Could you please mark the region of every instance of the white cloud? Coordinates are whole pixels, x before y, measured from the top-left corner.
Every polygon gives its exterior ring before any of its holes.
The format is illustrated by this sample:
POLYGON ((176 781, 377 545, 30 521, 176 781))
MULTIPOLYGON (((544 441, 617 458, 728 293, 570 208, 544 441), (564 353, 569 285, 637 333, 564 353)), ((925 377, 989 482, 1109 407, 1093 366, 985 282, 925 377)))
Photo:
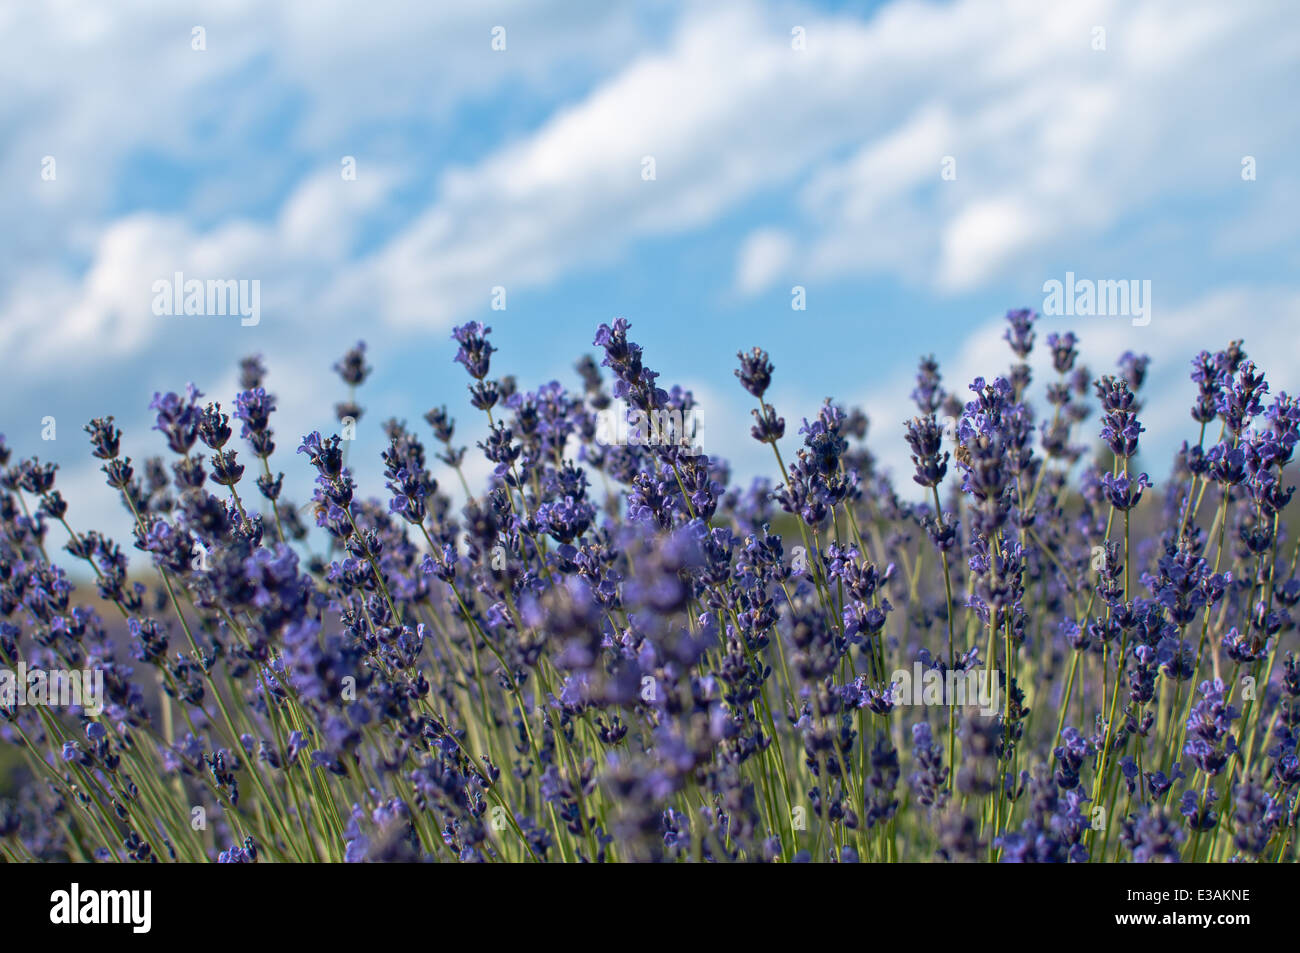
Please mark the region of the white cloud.
MULTIPOLYGON (((0 337, 21 358, 48 359, 49 324, 88 331, 87 347, 118 354, 138 349, 161 332, 132 311, 137 292, 130 276, 143 270, 169 273, 188 256, 240 259, 239 244, 257 261, 339 261, 344 248, 337 216, 355 211, 331 191, 342 155, 357 155, 361 172, 346 196, 363 205, 392 184, 375 176, 391 155, 413 158, 420 152, 394 131, 403 122, 406 135, 443 135, 455 112, 510 87, 523 99, 561 96, 597 80, 644 41, 634 13, 591 0, 544 6, 522 0, 494 0, 473 5, 421 4, 375 0, 361 10, 343 0, 211 0, 170 10, 146 0, 123 0, 109 13, 95 0, 64 0, 58 3, 4 6, 0 14, 0 137, 6 144, 0 159, 0 217, 23 225, 0 234, 0 337), (493 25, 507 25, 507 50, 494 53, 489 43, 493 25), (264 208, 284 208, 286 220, 274 226, 260 218, 264 208), (192 48, 192 29, 203 28, 205 49, 192 48), (54 160, 54 179, 41 177, 47 155, 54 160)), ((408 181, 428 177, 427 167, 400 169, 408 181)), ((310 273, 298 283, 320 282, 310 273)))
MULTIPOLYGON (((1069 255, 1091 254, 1116 228, 1162 220, 1166 203, 1193 195, 1217 206, 1216 226, 1238 235, 1259 230, 1294 241, 1300 231, 1286 209, 1294 205, 1298 177, 1275 166, 1256 192, 1269 192, 1269 212, 1240 187, 1239 159, 1246 154, 1284 154, 1299 125, 1281 90, 1298 40, 1298 28, 1281 3, 1231 6, 1155 0, 1067 4, 1010 3, 994 6, 968 0, 946 5, 893 3, 860 31, 844 35, 860 64, 854 78, 865 95, 837 124, 857 146, 849 155, 820 164, 797 198, 806 245, 796 249, 790 268, 816 278, 893 274, 918 287, 942 293, 965 293, 1069 255), (1106 50, 1092 49, 1095 25, 1105 25, 1106 50), (940 177, 945 156, 956 176, 940 177)), ((835 97, 818 87, 790 90, 813 124, 835 97)), ((1217 246, 1225 253, 1245 242, 1217 246)))
POLYGON ((492 285, 537 284, 619 253, 638 237, 674 233, 707 223, 756 189, 787 177, 845 134, 830 127, 818 133, 794 107, 798 90, 840 90, 834 97, 848 102, 847 88, 863 71, 852 42, 861 29, 851 22, 826 38, 824 54, 802 54, 790 48, 788 26, 778 30, 747 4, 690 15, 665 51, 646 53, 581 102, 555 115, 532 135, 504 148, 477 165, 451 171, 443 179, 439 199, 369 263, 389 316, 400 323, 443 322, 484 301, 492 285), (654 179, 643 178, 647 157, 654 161, 654 179))
POLYGON ((940 286, 960 291, 977 286, 989 275, 1004 267, 1018 255, 1034 245, 1044 231, 1034 210, 1015 197, 1002 197, 972 202, 953 217, 942 232, 939 278, 940 286))
POLYGON ((757 230, 749 235, 739 253, 735 281, 735 288, 743 294, 751 294, 764 290, 781 277, 788 266, 792 256, 794 245, 791 237, 780 229, 767 228, 757 230))
MULTIPOLYGON (((335 305, 360 306, 398 328, 442 328, 483 305, 494 286, 528 287, 611 261, 644 237, 674 234, 706 225, 750 198, 808 180, 795 197, 806 228, 759 226, 739 246, 733 282, 741 294, 759 292, 784 272, 814 279, 885 271, 940 292, 964 292, 1081 246, 1151 204, 1200 188, 1214 194, 1237 185, 1235 151, 1261 150, 1295 132, 1284 102, 1267 123, 1237 102, 1277 100, 1277 77, 1297 33, 1281 7, 1267 3, 1240 10, 1159 0, 1062 5, 898 2, 868 20, 799 11, 808 48, 792 49, 788 13, 737 0, 720 6, 690 6, 663 48, 648 48, 523 137, 441 173, 431 202, 361 261, 324 280, 311 269, 322 261, 339 262, 349 249, 342 221, 358 211, 339 203, 327 172, 299 183, 275 226, 217 224, 179 241, 194 254, 239 241, 256 250, 255 261, 284 264, 290 285, 325 284, 335 305), (1216 124, 1212 137, 1181 107, 1199 98, 1216 124), (1107 50, 1090 47, 1096 23, 1107 28, 1107 50), (944 157, 955 160, 956 180, 939 178, 944 157), (645 157, 655 160, 655 180, 642 179, 645 157)), ((332 3, 320 11, 289 3, 272 9, 286 26, 280 46, 267 47, 269 30, 250 30, 251 5, 234 3, 210 9, 207 52, 190 50, 188 20, 151 21, 146 37, 123 32, 143 8, 111 21, 89 19, 67 36, 34 14, 9 29, 37 35, 31 47, 87 51, 78 69, 92 91, 83 96, 46 71, 36 90, 54 105, 42 121, 19 124, 17 154, 42 152, 35 139, 71 140, 58 185, 8 170, 38 196, 58 195, 66 211, 107 188, 113 166, 127 151, 149 145, 186 156, 203 151, 182 102, 266 57, 270 76, 308 103, 299 136, 307 143, 352 139, 347 127, 433 110, 453 92, 422 77, 426 58, 410 54, 425 41, 447 54, 459 97, 472 97, 513 75, 541 81, 581 49, 588 64, 610 64, 635 43, 628 19, 596 18, 585 40, 573 31, 585 14, 564 12, 549 26, 531 5, 507 4, 472 15, 463 11, 354 18, 332 3), (488 29, 498 21, 509 24, 510 47, 494 59, 487 47, 488 29), (125 52, 142 53, 120 77, 111 67, 125 52), (92 151, 101 165, 96 175, 77 174, 92 151), (100 109, 99 95, 126 101, 120 110, 100 109), (180 111, 184 120, 160 126, 156 117, 180 111)), ((79 292, 50 281, 49 268, 14 281, 7 306, 20 314, 75 303, 67 320, 107 337, 105 315, 128 306, 118 272, 138 270, 149 250, 130 219, 76 230, 91 261, 79 292)), ((149 327, 130 317, 114 331, 113 348, 139 347, 149 327)), ((240 133, 247 102, 211 116, 218 129, 240 133)), ((350 195, 370 205, 363 174, 350 195)), ((1251 223, 1267 215, 1269 203, 1254 204, 1251 223)))
MULTIPOLYGON (((259 280, 262 290, 262 307, 267 333, 281 338, 301 333, 298 328, 285 328, 286 316, 308 312, 318 321, 337 313, 347 300, 346 283, 336 278, 367 215, 389 196, 390 178, 383 170, 373 170, 357 181, 344 181, 335 171, 327 170, 305 178, 277 218, 266 224, 237 218, 209 231, 196 231, 182 216, 139 213, 117 219, 98 236, 88 271, 79 282, 43 270, 19 279, 11 299, 7 320, 0 325, 0 348, 23 356, 18 375, 41 375, 56 367, 67 369, 129 356, 198 322, 227 322, 234 330, 239 318, 159 316, 153 313, 154 281, 171 280, 176 272, 201 280, 259 280)), ((237 346, 253 347, 247 339, 237 346)))

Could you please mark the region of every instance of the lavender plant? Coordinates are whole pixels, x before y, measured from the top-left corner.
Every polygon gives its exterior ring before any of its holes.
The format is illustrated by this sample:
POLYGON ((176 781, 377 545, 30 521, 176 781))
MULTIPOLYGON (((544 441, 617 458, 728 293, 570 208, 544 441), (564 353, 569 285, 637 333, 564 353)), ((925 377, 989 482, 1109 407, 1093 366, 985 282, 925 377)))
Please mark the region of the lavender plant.
MULTIPOLYGON (((1300 402, 1270 388, 1239 342, 1192 360, 1194 442, 1184 443, 1162 488, 1139 470, 1146 358, 1128 354, 1097 380, 1080 364, 1073 333, 1047 335, 1054 373, 1041 416, 1027 399, 1037 314, 1012 311, 1007 336, 1015 361, 1003 376, 973 381, 965 398, 946 389, 934 358, 921 360, 905 435, 922 501, 900 494, 865 446, 866 416, 828 401, 797 429, 803 443, 790 461, 778 449, 787 424, 767 398, 775 368, 762 349, 740 354, 736 378, 754 402, 752 438, 771 447, 776 479, 734 486, 726 464, 694 445, 691 393, 662 387, 623 319, 599 328, 573 391, 552 380, 531 392, 494 373, 490 329, 473 322, 453 332, 486 435, 476 446, 493 468, 485 486, 470 486, 456 423, 442 407, 425 414, 435 460, 454 473, 466 503, 459 510, 431 473, 427 440, 401 420, 384 423, 383 493, 361 496, 340 434, 309 433, 290 454, 274 438, 275 401, 258 358, 241 364, 241 391, 223 408, 194 389, 156 395, 151 406, 168 455, 138 463, 125 456, 112 417, 88 424, 90 448, 134 524, 135 563, 60 494, 54 465, 12 458, 0 437, 0 661, 9 670, 102 672, 103 705, 24 704, 12 690, 0 711, 9 774, 0 812, 0 852, 7 861, 970 861, 1041 862, 1295 860, 1300 677, 1292 610, 1300 600, 1299 543, 1286 537, 1287 469, 1300 433, 1300 402), (305 509, 282 496, 284 468, 311 467, 316 487, 305 509), (611 443, 601 426, 624 409, 639 422, 611 443), (951 692, 981 677, 988 693, 976 704, 951 692)), ((372 371, 360 343, 335 366, 347 391, 336 412, 344 431, 363 416, 357 392, 372 371)))

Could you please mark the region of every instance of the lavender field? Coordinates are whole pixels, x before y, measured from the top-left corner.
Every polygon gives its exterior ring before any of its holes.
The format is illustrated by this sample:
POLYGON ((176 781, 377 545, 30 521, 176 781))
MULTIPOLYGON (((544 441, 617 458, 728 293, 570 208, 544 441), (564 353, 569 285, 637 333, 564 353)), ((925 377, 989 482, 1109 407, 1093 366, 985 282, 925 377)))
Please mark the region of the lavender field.
POLYGON ((130 539, 110 540, 29 447, 0 443, 0 660, 8 670, 102 673, 99 687, 64 709, 41 703, 49 686, 9 680, 0 726, 8 768, 0 817, 0 850, 7 861, 864 862, 1291 862, 1296 854, 1300 673, 1295 622, 1298 541, 1287 525, 1300 401, 1274 389, 1241 340, 1187 356, 1185 439, 1166 481, 1141 473, 1148 358, 1125 352, 1111 367, 1083 367, 1072 332, 1045 333, 1034 311, 1007 313, 1005 361, 974 381, 949 380, 932 357, 919 361, 905 435, 914 468, 891 483, 864 413, 831 400, 813 409, 774 406, 780 347, 739 353, 733 384, 752 405, 752 440, 771 449, 770 476, 741 485, 710 450, 693 393, 661 379, 624 319, 601 325, 566 380, 522 383, 510 375, 511 339, 473 321, 455 329, 455 364, 431 378, 447 393, 467 386, 487 438, 467 447, 462 424, 437 405, 417 421, 384 421, 383 485, 357 485, 350 437, 383 370, 359 343, 336 364, 337 433, 279 431, 274 367, 246 358, 238 393, 158 392, 151 406, 158 457, 128 458, 113 417, 89 421, 85 446, 135 527, 130 539), (1030 403, 1030 353, 1046 349, 1054 372, 1030 403), (314 474, 310 501, 282 493, 285 471, 314 474), (437 462, 458 474, 463 507, 430 474, 437 462), (478 486, 465 476, 477 454, 493 467, 478 486), (803 443, 789 460, 777 448, 788 427, 803 443))

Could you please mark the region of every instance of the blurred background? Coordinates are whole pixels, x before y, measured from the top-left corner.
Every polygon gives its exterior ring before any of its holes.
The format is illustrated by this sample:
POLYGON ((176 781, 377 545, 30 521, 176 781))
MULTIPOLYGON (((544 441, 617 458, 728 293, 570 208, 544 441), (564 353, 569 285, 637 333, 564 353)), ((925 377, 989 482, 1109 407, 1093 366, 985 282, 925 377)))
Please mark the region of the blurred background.
POLYGON ((907 483, 902 428, 917 357, 934 352, 950 389, 1008 368, 1000 314, 1013 307, 1043 308, 1045 282, 1078 279, 1150 281, 1149 324, 1123 316, 1042 317, 1038 335, 1074 330, 1093 374, 1110 373, 1122 351, 1150 354, 1144 463, 1158 478, 1181 439, 1194 439, 1188 360, 1240 337, 1278 390, 1300 386, 1300 114, 1293 101, 1300 77, 1300 18, 1288 2, 765 2, 267 2, 49 2, 0 5, 0 326, 0 429, 15 454, 57 461, 73 525, 110 531, 129 547, 128 522, 89 454, 83 424, 113 413, 132 457, 164 452, 147 407, 154 392, 197 387, 230 406, 242 355, 262 354, 281 409, 275 421, 288 496, 305 499, 311 474, 293 451, 305 431, 330 428, 346 390, 329 366, 361 338, 376 372, 357 395, 365 410, 350 454, 363 488, 378 493, 383 419, 404 417, 423 434, 422 413, 445 402, 470 446, 484 432, 448 335, 453 324, 478 319, 494 327, 494 374, 514 374, 527 390, 554 378, 570 384, 599 323, 626 316, 662 382, 695 390, 706 450, 730 459, 739 478, 768 472, 770 457, 748 437, 750 402, 731 375, 737 349, 764 346, 777 366, 771 399, 789 422, 787 444, 825 396, 863 407, 873 422, 867 445, 907 483), (154 282, 184 278, 260 282, 260 320, 154 314, 154 282))

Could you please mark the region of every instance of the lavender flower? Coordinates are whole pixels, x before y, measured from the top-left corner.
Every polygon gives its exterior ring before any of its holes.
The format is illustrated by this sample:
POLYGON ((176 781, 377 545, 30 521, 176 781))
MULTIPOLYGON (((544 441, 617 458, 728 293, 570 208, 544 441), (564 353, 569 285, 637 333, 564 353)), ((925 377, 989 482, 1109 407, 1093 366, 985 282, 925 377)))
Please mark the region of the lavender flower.
MULTIPOLYGON (((103 705, 37 710, 0 698, 0 743, 45 773, 12 775, 17 800, 0 802, 0 847, 7 859, 256 862, 870 862, 890 860, 1045 862, 1296 860, 1300 711, 1288 468, 1300 439, 1300 402, 1269 387, 1238 343, 1193 361, 1195 426, 1159 489, 1138 467, 1149 360, 1130 353, 1094 386, 1072 333, 1047 334, 1054 374, 1041 417, 1029 381, 1037 315, 1009 312, 1010 372, 974 380, 966 404, 944 391, 936 360, 922 359, 911 396, 920 414, 893 434, 869 435, 866 414, 829 399, 801 418, 795 455, 784 454, 785 421, 768 401, 774 366, 765 350, 740 351, 736 378, 757 404, 751 436, 771 446, 772 473, 743 484, 683 432, 697 398, 661 380, 623 318, 596 329, 598 355, 577 362, 577 389, 492 374, 489 329, 473 321, 452 332, 475 406, 491 416, 462 447, 446 406, 424 414, 458 501, 441 485, 423 439, 392 418, 378 460, 350 459, 342 436, 311 432, 277 458, 262 361, 245 359, 231 414, 196 390, 156 395, 150 409, 169 456, 128 459, 112 416, 89 422, 89 449, 124 508, 135 553, 98 532, 53 462, 16 458, 0 438, 0 660, 7 670, 92 668, 104 675, 103 705), (600 440, 600 415, 621 400, 647 420, 634 441, 600 440), (1075 466, 1093 447, 1073 444, 1092 392, 1101 411, 1097 464, 1075 466), (995 702, 967 705, 957 688, 986 676, 995 702), (879 461, 905 448, 911 458, 905 490, 879 461), (196 805, 211 819, 203 830, 176 827, 196 805), (255 466, 231 443, 236 419, 255 466), (289 498, 314 477, 306 508, 289 498)), ((350 391, 375 373, 360 343, 334 367, 350 391)), ((351 394, 339 414, 361 414, 351 394)))

